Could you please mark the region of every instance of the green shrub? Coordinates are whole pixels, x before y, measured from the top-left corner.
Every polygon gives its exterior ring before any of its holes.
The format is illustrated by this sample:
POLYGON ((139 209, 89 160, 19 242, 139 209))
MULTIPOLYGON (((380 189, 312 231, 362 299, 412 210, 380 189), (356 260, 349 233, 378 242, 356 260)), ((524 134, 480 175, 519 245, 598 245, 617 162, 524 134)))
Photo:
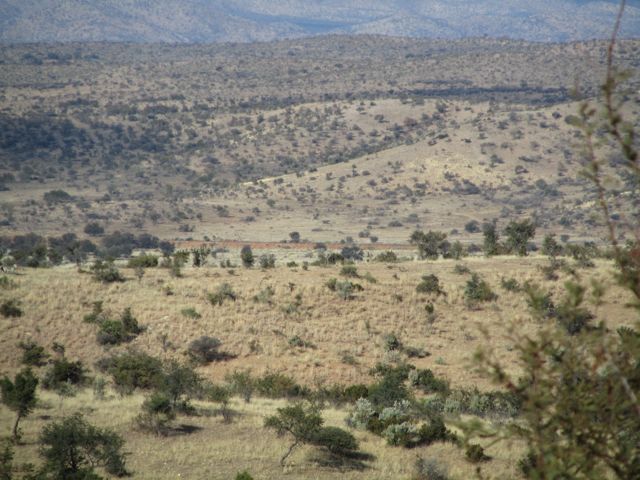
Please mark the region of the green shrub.
POLYGON ((103 262, 99 260, 91 267, 93 274, 94 279, 106 283, 123 282, 126 280, 112 262, 103 262))
POLYGON ((261 270, 262 269, 266 269, 275 268, 275 266, 276 260, 274 255, 272 254, 264 254, 259 257, 259 262, 261 270))
POLYGON ((242 371, 238 370, 234 370, 234 371, 225 375, 225 380, 228 384, 232 393, 240 395, 246 403, 249 403, 256 388, 256 381, 251 375, 250 371, 246 370, 242 371))
POLYGON ((229 283, 222 283, 217 289, 215 293, 209 293, 208 298, 209 302, 213 305, 217 305, 219 306, 223 304, 225 300, 237 301, 237 296, 229 283))
POLYGON ((46 353, 44 348, 33 341, 28 341, 26 342, 20 342, 19 347, 23 352, 21 361, 23 365, 39 367, 45 365, 49 355, 46 353))
POLYGON ((416 446, 420 441, 420 429, 410 422, 403 422, 401 423, 392 423, 382 432, 382 436, 387 440, 388 445, 407 447, 405 448, 416 446))
POLYGON ((102 319, 99 324, 99 330, 96 336, 98 343, 102 345, 117 345, 132 340, 144 330, 139 325, 136 319, 131 313, 131 310, 128 306, 123 312, 119 320, 102 319))
POLYGON ((230 354, 220 351, 219 348, 221 344, 220 340, 214 337, 207 336, 203 336, 189 343, 187 353, 191 360, 198 364, 205 365, 214 361, 226 360, 232 357, 230 354))
POLYGON ((57 390, 65 385, 78 385, 83 384, 86 379, 85 370, 80 360, 73 362, 64 357, 59 359, 55 359, 50 367, 45 374, 42 380, 42 384, 43 388, 48 389, 57 390))
POLYGON ((245 471, 237 473, 235 479, 236 480, 254 480, 252 476, 245 470, 245 471))
POLYGON ((154 255, 148 254, 144 254, 134 257, 130 258, 128 262, 128 268, 152 268, 158 266, 158 257, 154 255))
POLYGON ((136 423, 141 430, 155 434, 164 436, 168 434, 171 428, 171 424, 176 417, 175 410, 172 403, 167 395, 163 393, 156 392, 144 401, 142 407, 142 411, 136 418, 136 423))
POLYGON ((387 251, 379 253, 375 258, 374 256, 374 261, 386 263, 394 263, 398 261, 398 258, 396 254, 392 251, 387 251))
POLYGON ((253 301, 257 303, 261 303, 270 304, 272 303, 272 299, 275 294, 275 290, 270 286, 268 286, 262 290, 257 294, 253 297, 253 301))
POLYGON ((0 277, 0 289, 4 290, 8 290, 17 288, 17 283, 12 280, 8 277, 8 276, 4 275, 0 277))
POLYGON ((501 280, 501 287, 505 290, 511 292, 519 292, 522 288, 519 283, 515 278, 506 278, 502 277, 501 280))
POLYGON ((437 378, 430 369, 417 369, 409 371, 408 378, 410 384, 426 393, 447 393, 449 389, 448 382, 443 379, 437 378))
POLYGON ((92 311, 88 314, 83 317, 83 321, 87 323, 99 323, 106 318, 103 314, 103 301, 94 301, 93 304, 92 311))
POLYGON ((491 289, 489 285, 485 280, 481 279, 479 275, 474 273, 471 279, 467 281, 464 292, 464 296, 465 300, 468 305, 474 305, 479 302, 488 302, 496 300, 498 297, 491 289))
POLYGON ((466 265, 462 264, 456 264, 454 268, 454 273, 461 275, 463 274, 467 274, 471 273, 471 272, 470 268, 466 265))
POLYGON ((300 398, 309 396, 310 392, 308 388, 301 386, 291 377, 279 372, 267 372, 262 377, 258 377, 255 381, 255 388, 259 395, 270 398, 300 398))
POLYGON ((415 472, 411 480, 449 480, 448 473, 446 467, 442 465, 433 459, 425 459, 421 457, 418 457, 415 464, 415 472))
POLYGON ((251 268, 255 262, 255 258, 252 251, 251 247, 248 245, 246 245, 241 248, 241 250, 240 254, 242 263, 245 268, 251 268))
POLYGON ((128 475, 125 465, 124 454, 120 451, 124 445, 124 440, 111 430, 98 428, 89 424, 79 413, 61 420, 45 425, 40 436, 40 454, 43 458, 43 478, 95 480, 101 478, 93 472, 95 467, 103 467, 107 473, 120 477, 128 475))
POLYGON ((385 335, 383 339, 385 351, 401 350, 403 346, 401 342, 394 332, 389 334, 385 335))
POLYGON ((346 454, 358 450, 358 444, 354 436, 350 433, 338 427, 321 427, 312 435, 310 443, 317 446, 323 447, 335 454, 346 454))
POLYGON ((118 356, 107 358, 100 361, 97 366, 102 371, 111 375, 115 388, 122 394, 131 394, 136 389, 155 389, 161 386, 163 381, 163 369, 160 360, 147 354, 139 352, 128 352, 118 356))
POLYGON ((8 299, 3 302, 0 306, 0 314, 6 318, 17 318, 22 316, 23 312, 20 307, 19 302, 15 299, 8 299))
POLYGON ((433 294, 438 295, 445 294, 441 287, 439 279, 436 275, 432 274, 422 276, 421 282, 416 286, 416 290, 418 293, 433 294))
POLYGON ((475 444, 471 444, 466 447, 465 454, 466 459, 472 463, 477 463, 484 462, 490 460, 490 457, 485 454, 484 449, 481 445, 475 444))
POLYGON ((370 386, 368 398, 376 408, 389 407, 393 405, 398 401, 407 400, 410 396, 405 384, 410 369, 406 366, 402 365, 397 367, 387 367, 382 369, 378 368, 378 372, 382 373, 382 378, 376 383, 370 386))
POLYGON ((340 275, 351 278, 358 278, 359 276, 357 269, 355 265, 347 264, 346 264, 341 267, 340 275))
POLYGON ((201 318, 201 314, 198 313, 194 308, 190 307, 189 308, 185 308, 181 310, 181 314, 187 318, 193 319, 197 319, 201 318))
POLYGON ((435 416, 431 418, 429 422, 422 425, 419 431, 420 438, 419 443, 423 445, 429 445, 434 442, 441 441, 443 442, 456 440, 456 435, 446 428, 444 421, 441 416, 435 416))

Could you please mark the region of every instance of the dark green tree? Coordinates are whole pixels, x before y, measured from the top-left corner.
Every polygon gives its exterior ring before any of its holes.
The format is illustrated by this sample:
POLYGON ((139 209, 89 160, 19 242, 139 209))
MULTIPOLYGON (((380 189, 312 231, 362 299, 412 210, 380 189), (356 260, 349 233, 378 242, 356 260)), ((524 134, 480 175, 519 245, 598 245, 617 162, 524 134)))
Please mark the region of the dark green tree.
POLYGON ((245 268, 251 268, 255 262, 255 258, 252 250, 250 245, 246 245, 241 248, 240 254, 242 263, 245 268))
POLYGON ((31 369, 26 369, 16 375, 13 382, 6 376, 0 381, 0 388, 2 395, 2 402, 10 409, 16 412, 16 419, 13 427, 12 434, 14 441, 18 441, 20 437, 19 423, 21 419, 29 415, 35 407, 37 399, 36 392, 36 388, 38 384, 38 380, 33 374, 31 369))
POLYGON ((499 236, 496 225, 495 223, 485 223, 483 226, 483 249, 485 256, 490 257, 499 254, 499 236))
POLYGON ((417 246, 420 259, 429 259, 433 260, 437 259, 440 254, 443 256, 448 256, 450 245, 447 239, 447 233, 430 231, 425 233, 416 229, 410 237, 410 243, 417 246))
POLYGON ((311 443, 320 430, 323 420, 316 407, 312 405, 306 406, 298 402, 297 404, 277 409, 277 414, 266 418, 264 424, 266 428, 274 429, 279 436, 289 435, 293 438, 293 442, 289 447, 287 451, 281 459, 280 463, 283 467, 285 461, 297 446, 306 443, 311 443))
POLYGON ((107 429, 102 429, 89 424, 79 413, 52 423, 45 426, 40 436, 40 454, 43 458, 44 464, 42 469, 46 476, 51 475, 54 479, 87 480, 100 478, 93 470, 97 467, 103 467, 109 474, 121 477, 127 475, 124 456, 121 450, 125 441, 117 434, 107 429))
POLYGON ((511 221, 506 227, 504 232, 507 237, 507 244, 510 250, 520 256, 527 256, 527 244, 535 236, 536 227, 534 223, 529 219, 521 221, 511 221))

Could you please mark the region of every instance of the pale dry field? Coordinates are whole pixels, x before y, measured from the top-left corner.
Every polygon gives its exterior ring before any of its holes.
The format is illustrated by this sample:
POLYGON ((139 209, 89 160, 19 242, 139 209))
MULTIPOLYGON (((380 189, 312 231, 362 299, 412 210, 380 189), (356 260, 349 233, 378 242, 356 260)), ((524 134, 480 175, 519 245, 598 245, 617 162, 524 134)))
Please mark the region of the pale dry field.
MULTIPOLYGON (((19 298, 25 315, 17 319, 0 319, 0 374, 12 374, 20 367, 18 342, 31 339, 49 348, 54 341, 65 345, 68 358, 81 360, 88 366, 108 354, 133 347, 163 358, 185 359, 187 343, 205 334, 221 338, 223 351, 238 355, 235 359, 198 368, 198 372, 207 379, 221 382, 226 372, 249 367, 255 375, 268 371, 283 371, 306 385, 371 382, 367 370, 386 358, 382 336, 394 331, 406 346, 425 348, 431 356, 408 361, 448 379, 454 387, 492 388, 491 383, 474 370, 471 358, 477 347, 489 345, 506 365, 518 372, 508 328, 515 326, 520 334, 533 333, 540 325, 530 317, 522 294, 505 292, 500 286, 501 277, 534 281, 560 294, 566 274, 556 282, 545 282, 538 268, 547 260, 535 256, 527 258, 508 257, 429 261, 407 261, 395 264, 363 263, 356 265, 361 276, 370 273, 378 283, 356 279, 364 288, 352 301, 341 300, 324 285, 329 278, 339 277, 340 266, 299 268, 279 267, 269 270, 235 268, 231 271, 217 267, 184 268, 184 278, 172 278, 166 269, 148 269, 139 283, 130 269, 122 269, 129 281, 105 286, 70 266, 22 271, 10 277, 19 284, 16 289, 1 291, 2 298, 19 298), (96 326, 81 321, 96 300, 102 300, 106 310, 117 316, 128 305, 146 331, 128 345, 107 350, 95 343, 96 326), (454 274, 455 263, 463 263, 486 279, 500 298, 471 311, 463 302, 463 288, 469 275, 454 274), (433 273, 439 277, 447 295, 435 298, 415 293, 415 287, 422 274, 433 273), (239 296, 238 300, 213 307, 205 296, 227 281, 239 296), (271 305, 254 302, 251 298, 269 285, 276 291, 271 305), (296 294, 301 294, 302 302, 297 313, 287 314, 281 308, 293 302, 296 294), (295 335, 314 345, 310 348, 291 347, 287 341, 295 335), (424 305, 433 299, 437 318, 429 323, 424 305), (180 310, 193 307, 203 316, 197 320, 184 317, 180 310), (480 333, 480 325, 489 331, 488 339, 480 333), (162 337, 166 336, 170 346, 163 348, 162 337), (169 286, 174 295, 165 295, 169 286)), ((384 440, 366 432, 354 431, 363 451, 376 456, 363 471, 341 472, 314 464, 313 449, 305 447, 294 454, 291 465, 283 472, 277 461, 287 448, 287 442, 262 428, 263 419, 285 401, 255 399, 248 405, 235 398, 231 406, 238 414, 233 424, 224 424, 219 416, 180 417, 178 422, 203 428, 190 434, 160 438, 137 432, 132 422, 143 399, 142 395, 121 398, 112 393, 104 400, 95 402, 89 389, 72 398, 61 400, 57 395, 40 391, 41 401, 34 414, 22 422, 26 445, 17 450, 17 462, 35 461, 37 435, 44 422, 81 410, 91 422, 113 428, 124 436, 134 478, 164 478, 227 479, 246 468, 258 479, 276 478, 309 479, 409 479, 417 455, 432 457, 449 466, 453 478, 471 478, 475 467, 464 460, 464 452, 447 443, 407 450, 386 446, 384 440)), ((596 269, 578 270, 586 284, 592 276, 610 285, 598 314, 612 328, 633 322, 624 306, 628 297, 613 284, 611 263, 598 260, 596 269)), ((514 478, 516 461, 524 452, 516 445, 497 444, 486 452, 495 459, 484 467, 494 478, 514 478)), ((322 414, 329 425, 344 426, 345 410, 328 409, 322 414)), ((5 408, 0 409, 1 431, 8 432, 14 415, 5 408)), ((214 404, 200 406, 216 409, 214 404)))

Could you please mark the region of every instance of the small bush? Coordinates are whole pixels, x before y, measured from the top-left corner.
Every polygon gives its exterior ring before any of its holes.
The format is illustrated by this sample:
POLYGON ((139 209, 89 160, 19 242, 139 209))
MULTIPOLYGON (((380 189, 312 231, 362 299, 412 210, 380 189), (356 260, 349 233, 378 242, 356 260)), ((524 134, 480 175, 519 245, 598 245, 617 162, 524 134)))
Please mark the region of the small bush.
POLYGON ((235 479, 236 480, 254 480, 252 476, 245 470, 245 471, 237 473, 235 479))
POLYGON ((449 480, 447 469, 435 460, 418 457, 415 464, 415 473, 411 480, 449 480))
POLYGON ((171 422, 175 419, 176 414, 172 404, 168 396, 163 393, 156 392, 150 397, 145 400, 142 406, 142 413, 136 417, 136 423, 141 430, 153 433, 157 435, 167 435, 170 430, 171 422))
POLYGON ((401 350, 403 346, 402 343, 397 336, 393 333, 384 336, 383 340, 384 346, 385 351, 390 351, 401 350))
POLYGON ((225 381, 230 385, 231 392, 241 396, 246 403, 249 403, 256 388, 256 382, 249 371, 242 371, 236 370, 225 375, 225 381))
POLYGON ((46 389, 57 390, 69 385, 78 385, 83 384, 86 378, 84 368, 80 360, 73 362, 63 357, 63 358, 54 360, 51 366, 45 374, 42 381, 42 386, 46 389))
POLYGON ((456 264, 454 268, 454 273, 459 274, 457 275, 467 274, 471 273, 471 272, 470 268, 466 265, 462 264, 456 264))
POLYGON ((398 258, 396 254, 392 251, 386 251, 378 254, 374 259, 374 261, 386 263, 394 263, 398 261, 398 258))
POLYGON ((464 296, 465 300, 468 305, 473 305, 479 302, 488 302, 496 300, 498 297, 491 289, 489 285, 485 280, 481 279, 479 275, 474 273, 469 281, 468 279, 464 292, 464 296))
POLYGON ((184 317, 192 319, 197 319, 201 318, 202 315, 197 312, 194 308, 190 307, 189 308, 185 308, 181 310, 181 313, 184 317))
POLYGON ((358 450, 358 444, 354 436, 350 433, 338 427, 321 427, 318 431, 314 433, 310 443, 317 446, 323 447, 335 454, 346 454, 358 450))
POLYGON ((408 379, 410 384, 426 393, 444 393, 448 392, 449 388, 447 381, 436 377, 430 369, 418 369, 414 370, 411 370, 408 375, 408 379))
POLYGON ((106 318, 103 314, 103 301, 94 301, 93 304, 92 311, 88 314, 83 317, 83 321, 87 323, 99 323, 106 318))
POLYGON ((0 277, 0 289, 4 290, 8 290, 17 288, 17 283, 12 280, 8 277, 8 276, 4 275, 0 277))
POLYGON ((341 268, 340 275, 351 278, 358 278, 359 276, 357 269, 355 265, 347 264, 346 264, 341 268))
POLYGON ((94 265, 91 268, 94 278, 99 281, 105 283, 123 282, 126 280, 112 262, 108 262, 96 261, 94 265))
POLYGON ((465 456, 468 461, 472 463, 477 463, 484 462, 490 460, 490 457, 485 454, 483 447, 477 444, 470 444, 466 449, 465 456))
POLYGON ((439 279, 435 274, 432 274, 422 276, 422 281, 416 286, 416 290, 418 293, 433 294, 438 295, 445 294, 441 287, 439 279))
POLYGON ((262 269, 266 269, 275 268, 275 266, 276 260, 274 255, 272 254, 267 254, 259 256, 259 260, 260 268, 262 269))
POLYGON ((147 354, 139 352, 130 352, 117 356, 104 359, 98 362, 97 367, 103 372, 111 375, 114 384, 119 393, 124 394, 131 394, 136 389, 155 389, 162 385, 163 379, 163 369, 160 360, 147 354))
POLYGON ((252 300, 256 303, 261 303, 270 304, 272 303, 272 299, 275 294, 275 290, 271 286, 267 286, 267 287, 254 296, 252 300))
POLYGON ((237 301, 237 296, 230 284, 226 283, 222 283, 218 288, 215 293, 208 293, 208 299, 211 304, 221 306, 227 298, 232 301, 237 301))
POLYGON ((24 365, 38 367, 45 365, 47 360, 50 356, 45 352, 45 348, 32 341, 27 342, 20 342, 19 348, 23 350, 23 354, 21 360, 24 365))
POLYGON ((136 318, 132 314, 130 308, 125 308, 119 320, 104 319, 100 320, 99 324, 100 328, 96 336, 98 343, 102 345, 117 345, 132 340, 144 330, 139 325, 136 318))
POLYGON ((8 318, 17 318, 22 316, 23 312, 19 305, 19 302, 15 299, 9 299, 5 301, 0 305, 0 313, 3 317, 8 318))
POLYGON ((501 287, 505 290, 511 292, 518 292, 522 289, 518 281, 514 278, 508 278, 508 279, 503 277, 502 279, 501 277, 501 287))
POLYGON ((147 254, 143 254, 129 259, 128 264, 128 268, 152 268, 158 266, 158 257, 153 255, 147 254))
POLYGON ((214 361, 226 360, 231 357, 228 353, 218 351, 221 344, 220 340, 214 337, 207 336, 203 336, 189 343, 187 352, 192 361, 201 365, 205 365, 214 361))
POLYGON ((382 433, 382 436, 386 439, 388 444, 394 446, 411 447, 417 445, 420 441, 420 429, 410 422, 403 422, 401 423, 393 423, 386 428, 382 433))
POLYGON ((259 394, 265 397, 272 398, 299 398, 309 396, 310 392, 306 387, 303 387, 296 383, 293 378, 282 373, 278 372, 269 372, 256 379, 255 384, 256 389, 259 394))

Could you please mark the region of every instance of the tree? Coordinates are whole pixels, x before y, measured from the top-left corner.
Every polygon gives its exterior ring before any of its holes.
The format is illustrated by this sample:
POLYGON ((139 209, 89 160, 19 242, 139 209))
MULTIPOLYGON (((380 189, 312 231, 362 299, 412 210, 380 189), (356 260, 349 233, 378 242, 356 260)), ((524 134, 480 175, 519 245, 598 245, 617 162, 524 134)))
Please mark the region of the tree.
POLYGON ((483 237, 484 235, 483 248, 484 254, 488 257, 496 255, 499 253, 499 235, 495 223, 485 223, 483 226, 483 237))
POLYGON ((120 436, 110 430, 96 427, 87 422, 79 413, 45 426, 40 436, 40 453, 44 460, 43 472, 49 474, 58 479, 97 479, 101 478, 94 472, 94 467, 104 467, 109 474, 121 477, 128 474, 125 465, 124 454, 120 451, 125 442, 120 436))
POLYGON ((277 409, 277 415, 271 416, 265 419, 265 427, 274 429, 279 436, 289 435, 293 438, 293 442, 289 447, 287 451, 281 459, 280 463, 283 467, 285 461, 297 446, 306 443, 311 443, 320 430, 323 421, 316 407, 312 405, 306 406, 300 403, 293 405, 277 409))
POLYGON ((245 268, 250 268, 254 265, 255 259, 250 245, 244 245, 241 250, 240 254, 242 263, 245 268))
POLYGON ((85 225, 84 231, 87 235, 94 236, 98 236, 103 235, 105 231, 104 229, 99 223, 95 222, 90 222, 85 225))
POLYGON ((440 254, 447 256, 449 251, 450 245, 446 239, 447 233, 430 231, 425 234, 424 232, 417 230, 413 232, 410 238, 410 243, 418 247, 418 254, 421 259, 429 259, 436 260, 440 254))
POLYGON ((547 234, 543 240, 542 249, 542 253, 547 256, 552 260, 555 260, 557 256, 562 253, 562 246, 558 243, 553 234, 547 234))
POLYGON ((292 243, 299 243, 301 239, 300 233, 296 231, 293 231, 289 233, 289 236, 292 243))
POLYGON ((13 428, 12 433, 14 441, 19 441, 20 437, 19 423, 21 419, 29 415, 32 411, 36 404, 37 399, 36 394, 36 388, 39 380, 33 375, 31 369, 26 369, 16 375, 13 382, 6 375, 0 382, 0 387, 2 394, 2 402, 10 409, 16 412, 16 419, 13 428))
POLYGON ((527 256, 527 243, 535 236, 536 226, 528 219, 521 221, 511 221, 506 227, 504 232, 507 237, 507 244, 510 250, 515 252, 520 256, 527 256))

